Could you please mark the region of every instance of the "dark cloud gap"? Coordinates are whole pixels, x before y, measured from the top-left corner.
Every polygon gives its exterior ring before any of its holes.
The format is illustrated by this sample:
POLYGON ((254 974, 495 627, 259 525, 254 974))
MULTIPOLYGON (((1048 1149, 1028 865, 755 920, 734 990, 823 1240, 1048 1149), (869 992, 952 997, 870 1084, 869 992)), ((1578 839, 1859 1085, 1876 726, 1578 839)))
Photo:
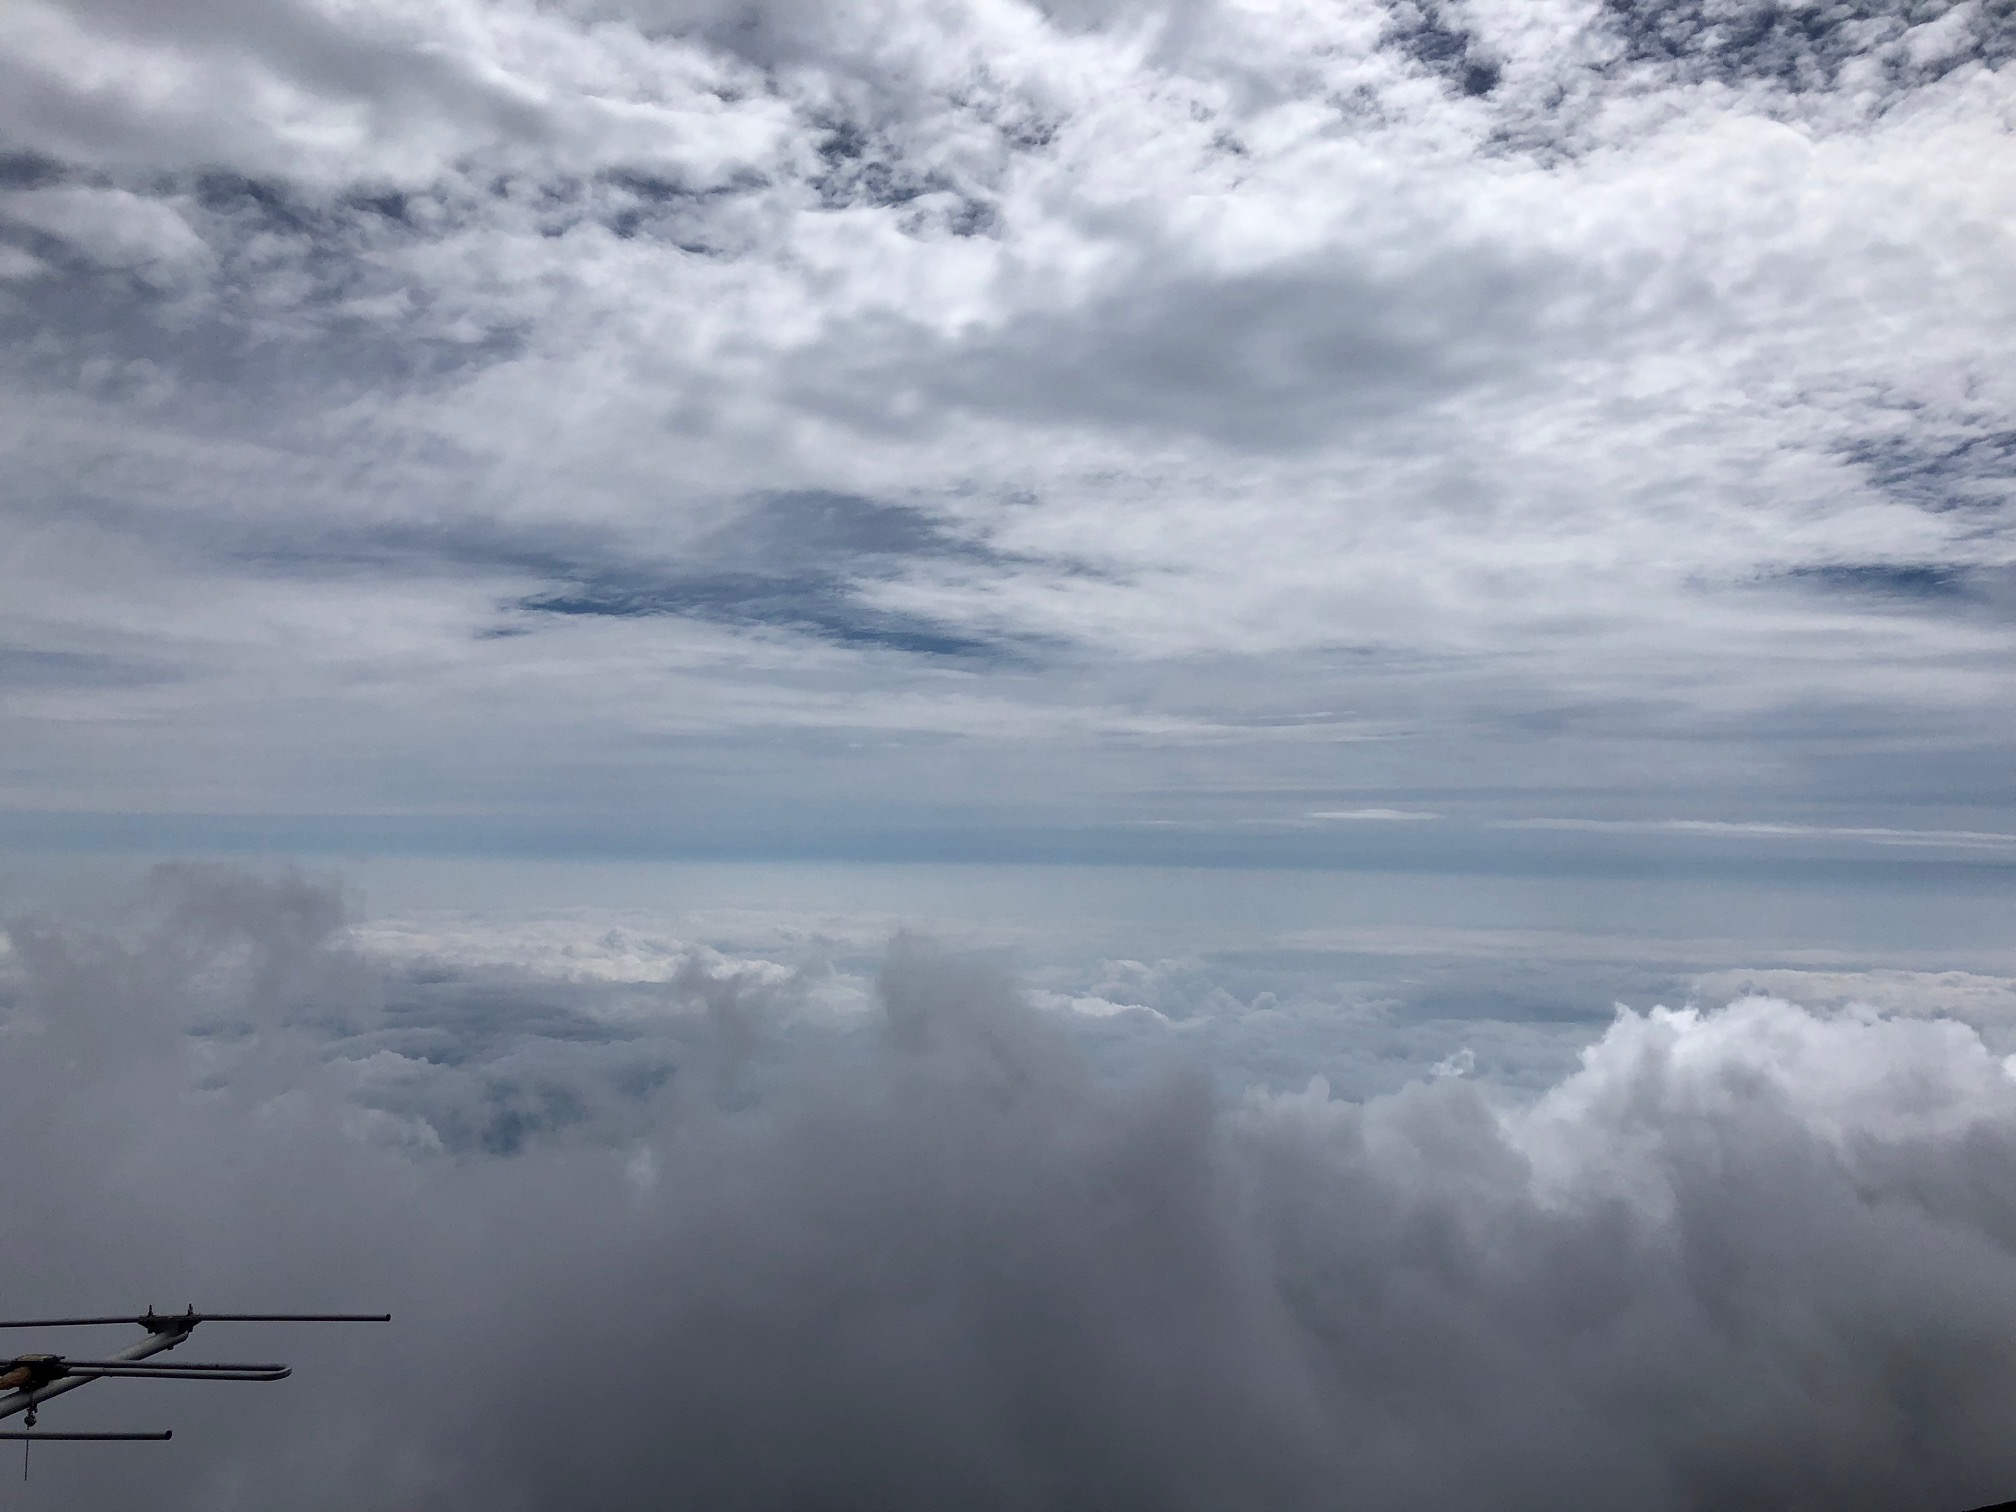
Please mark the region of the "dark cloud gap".
MULTIPOLYGON (((524 350, 528 332, 521 313, 477 299, 451 303, 398 270, 397 254, 474 225, 477 209, 459 192, 426 193, 360 186, 335 194, 312 197, 281 181, 213 171, 195 179, 196 229, 219 258, 205 315, 212 350, 234 366, 216 376, 224 383, 310 392, 359 385, 380 393, 387 384, 427 387, 509 359, 524 350), (397 316, 362 313, 375 303, 398 308, 397 316)), ((180 341, 178 347, 193 356, 203 348, 180 341)))
POLYGON ((568 588, 514 600, 512 607, 522 612, 563 617, 612 618, 687 617, 794 631, 839 644, 879 648, 927 656, 1000 659, 1006 654, 999 642, 951 631, 926 618, 881 611, 859 603, 850 584, 829 576, 784 577, 724 574, 669 578, 619 577, 580 581, 568 588))
POLYGON ((932 656, 1002 660, 1028 653, 1002 640, 957 631, 926 617, 891 611, 865 601, 864 586, 900 576, 917 563, 937 561, 999 567, 1006 559, 920 510, 839 493, 800 492, 771 495, 704 537, 676 564, 607 564, 552 573, 565 584, 517 599, 513 607, 525 613, 570 617, 632 618, 671 615, 788 629, 838 643, 932 656))
MULTIPOLYGON (((804 1011, 805 982, 696 952, 630 1018, 630 1038, 549 1040, 544 1031, 609 1014, 608 986, 374 957, 344 935, 334 893, 304 881, 181 867, 96 915, 12 922, 0 968, 0 1191, 11 1225, 10 1306, 33 1313, 161 1304, 390 1307, 396 1323, 370 1335, 261 1335, 298 1368, 286 1392, 149 1399, 177 1430, 169 1459, 86 1453, 36 1465, 43 1494, 113 1512, 238 1504, 414 1511, 696 1504, 737 1512, 1135 1509, 1480 1507, 1488 1512, 1982 1506, 2016 1483, 2005 1423, 2016 1408, 2016 1085, 1971 1030, 1951 1022, 1825 1016, 1766 1001, 1704 1016, 1620 1018, 1534 1112, 1455 1073, 1361 1101, 1223 1096, 1183 1063, 1149 1054, 1100 1072, 1065 1025, 988 970, 907 941, 891 949, 872 1011, 827 1018, 804 1011), (474 1049, 460 1064, 419 1061, 376 1042, 387 1003, 451 1036, 479 997, 474 1049), (192 1048, 191 1021, 245 1023, 239 1039, 192 1048), (619 1083, 607 1053, 656 1069, 619 1083)), ((49 1409, 52 1428, 133 1412, 98 1388, 49 1409)))
POLYGON ((1850 61, 1873 57, 1880 65, 1882 80, 1895 89, 1929 83, 1969 61, 1996 67, 2016 54, 2016 5, 2009 0, 1988 0, 1970 10, 1965 45, 1946 56, 1914 59, 1897 45, 1908 28, 1936 20, 1959 7, 1954 0, 1846 0, 1821 6, 1766 0, 1602 0, 1604 22, 1622 42, 1626 61, 1660 66, 1688 78, 1735 84, 1760 81, 1794 93, 1833 89, 1850 61))
POLYGON ((1886 606, 2004 620, 2016 619, 2016 569, 1968 563, 1909 563, 1876 561, 1805 565, 1762 578, 1764 583, 1785 584, 1861 602, 1879 610, 1886 606))
POLYGON ((28 189, 49 187, 65 181, 71 170, 59 160, 34 151, 0 151, 0 189, 28 189))
POLYGON ((1497 88, 1503 74, 1502 63, 1492 57, 1480 38, 1454 18, 1450 7, 1435 0, 1403 0, 1393 7, 1387 33, 1387 43, 1470 98, 1488 96, 1497 88))
POLYGON ((235 549, 242 560, 315 573, 393 566, 408 571, 512 572, 546 580, 551 586, 512 600, 509 607, 526 615, 562 618, 638 618, 676 616, 798 631, 843 644, 878 647, 919 655, 1002 660, 1028 656, 1032 645, 956 631, 926 617, 890 611, 864 601, 864 588, 935 561, 986 569, 1013 561, 920 508, 832 492, 800 491, 763 496, 694 541, 674 559, 654 558, 618 533, 571 525, 510 529, 472 518, 421 525, 395 521, 252 540, 235 549))
POLYGON ((844 119, 822 124, 823 138, 817 150, 820 167, 807 182, 825 209, 871 208, 885 210, 913 209, 902 221, 910 235, 935 227, 957 236, 985 235, 998 225, 998 209, 992 201, 938 168, 912 161, 901 144, 854 121, 844 119), (928 197, 951 204, 934 204, 927 214, 919 203, 928 197))
POLYGON ((1872 485, 1889 495, 1936 513, 1960 509, 1984 510, 2008 508, 2016 499, 2016 428, 1991 423, 1959 430, 1946 424, 1932 424, 1913 434, 1895 434, 1859 439, 1839 447, 1839 455, 1862 471, 1872 485))
MULTIPOLYGON (((452 515, 433 520, 305 518, 297 514, 167 515, 114 501, 72 497, 47 519, 75 521, 279 576, 325 579, 386 572, 408 577, 509 575, 547 585, 506 601, 507 612, 524 617, 483 629, 486 639, 531 633, 542 619, 683 617, 805 634, 837 644, 997 664, 1027 662, 1044 648, 1035 637, 980 634, 874 604, 866 595, 873 586, 935 564, 977 571, 1007 569, 1024 559, 997 551, 923 508, 832 492, 800 491, 763 495, 671 557, 622 530, 565 523, 508 525, 477 515, 452 515)), ((22 660, 11 670, 18 678, 54 678, 70 667, 81 681, 139 675, 107 665, 22 660)))
POLYGON ((817 152, 824 170, 811 181, 824 204, 835 207, 864 204, 878 209, 906 205, 927 192, 948 187, 938 175, 906 162, 883 143, 876 143, 862 126, 845 119, 828 126, 817 152))
POLYGON ((1969 597, 1971 572, 1966 567, 1876 562, 1822 565, 1794 568, 1782 575, 1787 579, 1835 591, 1927 602, 1949 601, 1969 597))
POLYGON ((547 226, 548 235, 592 219, 623 240, 645 238, 664 243, 692 256, 716 257, 743 250, 747 235, 723 224, 720 210, 724 205, 770 187, 767 179, 752 172, 737 173, 721 185, 692 185, 652 167, 617 168, 600 175, 592 193, 575 193, 567 198, 578 208, 578 218, 547 226))
MULTIPOLYGON (((385 216, 386 196, 370 194, 317 203, 283 181, 214 169, 195 175, 191 186, 197 204, 218 222, 258 232, 302 236, 307 243, 305 250, 335 258, 346 249, 344 232, 372 224, 354 213, 362 210, 378 218, 403 220, 411 199, 398 195, 399 217, 385 216)), ((171 193, 177 186, 171 181, 160 186, 171 193)))
MULTIPOLYGON (((546 585, 504 603, 513 619, 478 632, 491 639, 534 633, 539 623, 572 618, 634 619, 669 616, 810 635, 836 644, 1001 665, 1025 663, 1047 650, 1036 636, 975 633, 872 603, 871 588, 933 564, 977 572, 1010 568, 1024 559, 994 549, 922 508, 827 492, 801 491, 761 496, 672 556, 614 528, 564 523, 509 525, 478 515, 450 515, 432 520, 310 517, 297 513, 227 514, 155 511, 112 500, 59 494, 61 505, 20 511, 20 518, 49 525, 86 523, 119 535, 274 576, 326 580, 387 573, 405 577, 517 577, 546 585)), ((0 683, 132 686, 172 676, 136 661, 24 653, 0 662, 0 683)), ((1059 571, 1090 571, 1065 562, 1059 571)))

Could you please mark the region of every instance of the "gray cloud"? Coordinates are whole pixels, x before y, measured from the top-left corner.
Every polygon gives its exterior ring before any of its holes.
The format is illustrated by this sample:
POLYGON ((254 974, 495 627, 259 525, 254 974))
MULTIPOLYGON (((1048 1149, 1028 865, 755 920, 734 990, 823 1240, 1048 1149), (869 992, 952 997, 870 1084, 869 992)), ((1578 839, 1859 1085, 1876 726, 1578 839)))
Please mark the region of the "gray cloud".
POLYGON ((2016 1215, 1996 1175, 2016 1137, 2016 1085, 1971 1031, 1949 1020, 1825 1014, 1757 998, 1714 1013, 1627 1015, 1538 1101, 1509 1103, 1458 1074, 1356 1104, 1307 1093, 1225 1101, 1165 1061, 1102 1076, 1002 982, 913 944, 890 955, 874 1012, 819 1031, 790 979, 701 962, 635 1021, 675 1024, 670 1076, 620 1092, 641 1115, 626 1127, 556 1117, 498 1037, 549 1038, 594 1002, 560 986, 432 978, 440 1041, 515 1086, 516 1131, 455 1153, 418 1147, 362 1114, 354 1074, 401 1052, 350 1038, 429 987, 343 945, 329 891, 184 871, 161 876, 136 910, 11 928, 0 1061, 15 1306, 33 1311, 154 1302, 392 1306, 399 1321, 371 1337, 259 1336, 300 1368, 292 1384, 250 1397, 105 1388, 62 1404, 64 1424, 174 1422, 173 1460, 85 1450, 38 1455, 36 1492, 99 1505, 530 1506, 566 1499, 617 1508, 691 1499, 728 1507, 1334 1506, 1631 1507, 1978 1504, 2007 1490, 2016 1215))
POLYGON ((22 858, 0 874, 0 1203, 9 1231, 9 1308, 391 1306, 391 1331, 277 1336, 299 1375, 269 1392, 100 1387, 51 1424, 178 1429, 172 1446, 38 1454, 29 1494, 94 1507, 1329 1508, 1969 1507, 2013 1491, 2016 989, 1997 945, 2010 874, 2012 287, 2008 3, 1787 6, 1756 0, 1349 0, 1297 9, 1187 0, 586 0, 425 8, 19 0, 0 22, 0 827, 5 849, 474 851, 461 890, 509 889, 508 852, 727 856, 707 880, 628 872, 679 918, 558 911, 591 878, 545 873, 539 920, 368 918, 335 882, 179 866, 122 891, 22 858), (1130 862, 1092 868, 745 868, 752 855, 1130 862), (1020 960, 1023 981, 894 932, 911 919, 1020 960))
POLYGON ((1978 5, 1929 0, 1899 6, 1880 0, 1820 7, 1785 4, 1778 0, 1746 0, 1732 5, 1703 0, 1604 0, 1603 17, 1624 41, 1626 58, 1665 65, 1691 77, 1733 83, 1764 82, 1795 92, 1837 88, 1849 68, 1864 63, 1876 82, 1893 87, 1924 83, 1968 62, 1998 66, 2016 54, 2016 12, 2000 0, 1978 5), (1914 49, 1902 43, 1914 28, 1938 29, 1943 44, 1914 49))
POLYGON ((808 366, 807 395, 820 405, 869 426, 908 425, 917 398, 1064 426, 1115 427, 1198 435, 1237 448, 1299 448, 1400 420, 1476 384, 1512 377, 1532 363, 1550 305, 1565 302, 1560 268, 1498 265, 1482 260, 1412 266, 1399 278, 1382 279, 1337 266, 1282 269, 1241 277, 1185 277, 1138 269, 1081 307, 1057 310, 949 345, 890 328, 845 331, 808 366))
MULTIPOLYGON (((41 0, 9 22, 9 142, 0 194, 0 378, 10 422, 0 468, 7 531, 8 821, 45 834, 88 812, 383 822, 453 810, 484 834, 639 833, 706 846, 849 833, 1022 854, 1165 820, 1162 854, 1305 856, 1277 805, 1140 795, 1335 785, 1342 808, 1610 815, 1649 782, 1687 791, 1650 812, 1795 812, 1842 829, 1891 824, 1892 774, 1851 759, 1887 741, 1947 773, 1955 809, 1993 809, 2006 795, 1981 763, 2007 709, 2008 263, 1997 88, 2002 11, 1346 4, 1267 24, 1237 6, 565 6, 405 17, 268 6, 254 22, 41 0)), ((1957 812, 1924 827, 1997 829, 1957 812)))
POLYGON ((1872 483, 1889 493, 1936 512, 1952 509, 1995 509, 2005 505, 2016 482, 2016 431, 1986 429, 1977 425, 1941 434, 1906 434, 1867 438, 1842 448, 1847 457, 1866 471, 1872 483))

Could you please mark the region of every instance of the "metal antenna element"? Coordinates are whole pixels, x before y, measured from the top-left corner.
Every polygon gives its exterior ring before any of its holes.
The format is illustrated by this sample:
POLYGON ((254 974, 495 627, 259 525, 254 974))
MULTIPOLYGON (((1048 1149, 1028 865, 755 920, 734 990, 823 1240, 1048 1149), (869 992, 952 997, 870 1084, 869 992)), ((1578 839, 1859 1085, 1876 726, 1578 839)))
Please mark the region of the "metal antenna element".
POLYGON ((171 1432, 148 1433, 34 1432, 41 1402, 101 1379, 279 1381, 292 1373, 286 1364, 152 1361, 147 1357, 179 1347, 202 1322, 390 1322, 390 1313, 205 1314, 190 1307, 180 1313, 157 1313, 151 1306, 144 1314, 25 1320, 0 1320, 0 1328, 42 1327, 53 1328, 123 1324, 141 1327, 147 1335, 123 1351, 103 1359, 74 1359, 58 1354, 27 1354, 0 1358, 0 1420, 24 1412, 26 1431, 0 1432, 0 1440, 23 1441, 23 1472, 26 1479, 29 1444, 36 1439, 119 1441, 168 1439, 171 1432))
POLYGON ((289 1366, 274 1364, 229 1364, 166 1362, 73 1360, 61 1356, 33 1355, 0 1360, 0 1386, 16 1385, 17 1389, 68 1376, 179 1379, 204 1379, 266 1381, 285 1379, 292 1373, 289 1366))
POLYGON ((151 1333, 186 1331, 205 1321, 232 1322, 389 1322, 390 1313, 372 1314, 232 1314, 198 1313, 191 1309, 183 1313, 157 1313, 150 1307, 145 1314, 21 1320, 0 1320, 0 1328, 48 1328, 129 1324, 141 1326, 151 1333))

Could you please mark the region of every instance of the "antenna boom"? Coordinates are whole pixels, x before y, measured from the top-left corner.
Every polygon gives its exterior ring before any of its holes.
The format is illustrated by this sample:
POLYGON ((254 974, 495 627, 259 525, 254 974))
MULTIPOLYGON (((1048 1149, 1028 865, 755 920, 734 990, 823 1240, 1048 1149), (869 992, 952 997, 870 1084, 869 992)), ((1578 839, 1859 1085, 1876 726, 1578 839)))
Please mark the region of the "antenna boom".
POLYGON ((140 1315, 96 1316, 19 1320, 0 1320, 0 1328, 49 1328, 112 1325, 137 1325, 154 1330, 189 1327, 208 1321, 309 1322, 390 1322, 391 1314, 304 1313, 296 1314, 234 1314, 189 1312, 163 1314, 150 1311, 140 1315))

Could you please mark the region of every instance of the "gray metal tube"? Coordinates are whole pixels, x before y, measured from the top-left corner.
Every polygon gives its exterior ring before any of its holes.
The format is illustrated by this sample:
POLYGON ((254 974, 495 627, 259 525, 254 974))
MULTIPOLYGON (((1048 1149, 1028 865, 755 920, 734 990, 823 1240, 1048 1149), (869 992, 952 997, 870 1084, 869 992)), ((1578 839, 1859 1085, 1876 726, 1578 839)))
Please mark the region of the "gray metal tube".
MULTIPOLYGON (((0 1420, 21 1413, 45 1400, 90 1383, 102 1377, 80 1376, 60 1378, 34 1390, 12 1392, 0 1397, 0 1420)), ((153 1334, 111 1358, 115 1360, 128 1361, 141 1359, 175 1347, 187 1339, 189 1330, 153 1334)))

